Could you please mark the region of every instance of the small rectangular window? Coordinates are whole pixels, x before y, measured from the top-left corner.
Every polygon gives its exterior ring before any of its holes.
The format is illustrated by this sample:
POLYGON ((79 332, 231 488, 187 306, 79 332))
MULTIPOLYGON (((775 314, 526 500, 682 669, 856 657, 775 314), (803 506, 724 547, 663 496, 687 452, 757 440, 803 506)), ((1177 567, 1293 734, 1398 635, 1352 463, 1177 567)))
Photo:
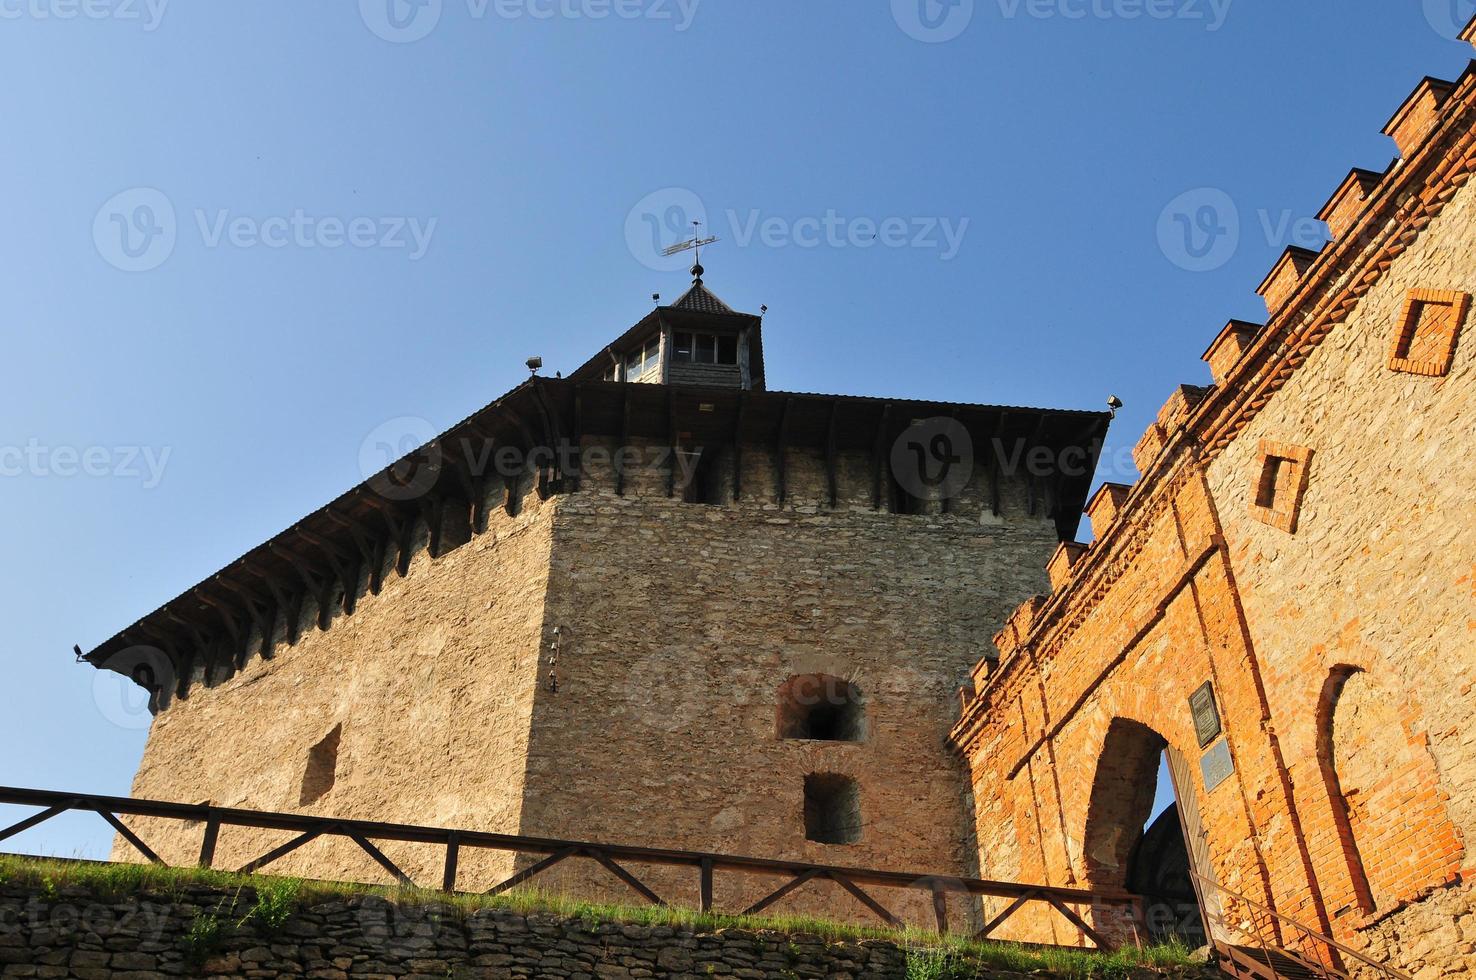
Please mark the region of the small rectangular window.
POLYGON ((673 355, 673 361, 677 363, 690 363, 693 356, 693 335, 689 333, 675 333, 674 338, 675 345, 673 355))
POLYGON ((853 778, 838 774, 822 773, 805 776, 803 805, 806 839, 817 843, 835 845, 854 844, 860 842, 862 835, 859 786, 853 778))
POLYGON ((1302 500, 1308 486, 1309 466, 1314 451, 1307 448, 1263 439, 1259 448, 1260 455, 1259 466, 1251 492, 1250 513, 1255 519, 1289 533, 1296 533, 1302 500))
POLYGON ((1284 493, 1285 475, 1289 461, 1278 457, 1271 456, 1265 459, 1257 493, 1257 506, 1275 509, 1278 495, 1284 493))
POLYGON ((709 335, 697 335, 694 353, 695 363, 710 364, 716 363, 716 336, 709 335))
POLYGON ((725 365, 737 365, 737 338, 733 336, 719 337, 718 346, 718 363, 725 365))

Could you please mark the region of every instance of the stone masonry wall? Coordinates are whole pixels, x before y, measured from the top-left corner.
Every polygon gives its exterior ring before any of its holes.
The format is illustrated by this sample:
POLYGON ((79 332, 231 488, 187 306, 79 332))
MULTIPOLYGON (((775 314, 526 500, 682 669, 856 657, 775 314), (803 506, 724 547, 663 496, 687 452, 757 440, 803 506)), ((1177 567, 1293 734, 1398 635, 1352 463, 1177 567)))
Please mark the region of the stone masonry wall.
POLYGON ((104 901, 75 888, 44 898, 32 889, 0 886, 0 977, 75 977, 79 980, 141 980, 160 976, 299 977, 339 980, 355 977, 396 978, 598 978, 732 977, 750 980, 810 977, 874 979, 905 977, 905 953, 884 941, 832 942, 812 936, 736 930, 703 931, 665 926, 644 926, 496 910, 464 914, 453 908, 402 906, 372 896, 318 901, 299 911, 274 931, 246 918, 256 899, 251 891, 190 888, 177 895, 150 894, 104 901), (221 926, 218 943, 192 942, 187 936, 203 917, 213 917, 221 926))
MULTIPOLYGON (((541 978, 590 980, 733 978, 737 980, 900 980, 908 975, 908 951, 883 939, 830 939, 803 933, 640 924, 503 909, 468 911, 449 906, 393 902, 372 895, 312 899, 271 928, 252 914, 257 899, 253 890, 184 886, 169 893, 100 897, 80 888, 40 889, 0 884, 0 976, 124 980, 187 976, 269 978, 464 980, 475 978, 541 978), (204 941, 200 923, 214 920, 219 929, 213 940, 204 941)), ((1134 970, 1119 974, 1126 980, 1213 975, 1198 967, 1134 970)), ((1062 976, 1039 970, 1026 974, 985 967, 976 975, 1003 980, 1062 976)))
MULTIPOLYGON (((1362 301, 1347 322, 1325 340, 1209 470, 1245 607, 1251 638, 1266 670, 1267 688, 1310 847, 1317 856, 1323 900, 1340 936, 1360 942, 1362 933, 1390 915, 1401 921, 1388 926, 1410 942, 1421 932, 1450 934, 1446 912, 1470 903, 1432 903, 1430 913, 1401 907, 1436 887, 1476 877, 1476 735, 1476 565, 1476 533, 1471 522, 1476 459, 1468 447, 1476 398, 1476 330, 1467 322, 1447 376, 1434 378, 1390 370, 1389 355, 1404 301, 1412 289, 1476 291, 1476 190, 1467 184, 1362 301), (1249 506, 1263 439, 1298 444, 1314 451, 1295 535, 1253 519, 1249 506), (1388 716, 1330 767, 1323 758, 1328 731, 1347 730, 1356 707, 1349 698, 1329 705, 1329 680, 1351 673, 1350 692, 1372 686, 1388 716), (1337 772, 1355 824, 1350 841, 1335 820, 1326 773, 1337 772), (1349 863, 1362 864, 1374 899, 1370 910, 1359 901, 1349 863), (1357 752, 1371 756, 1360 778, 1357 752)), ((1465 919, 1467 949, 1476 922, 1465 919)))
MULTIPOLYGON (((623 498, 600 473, 588 474, 583 491, 558 500, 546 626, 561 628, 557 693, 540 687, 535 707, 521 828, 524 833, 972 877, 975 865, 963 769, 945 739, 972 662, 1013 605, 1044 586, 1043 563, 1058 540, 1053 522, 1028 513, 1024 488, 1006 483, 1001 517, 984 508, 978 482, 970 485, 948 515, 907 516, 871 511, 869 460, 842 457, 838 509, 827 507, 823 463, 799 452, 787 458, 788 500, 781 506, 775 497, 773 459, 758 450, 744 453, 743 500, 716 507, 666 498, 664 480, 629 473, 623 498), (854 682, 865 700, 865 738, 853 743, 778 738, 779 688, 793 675, 828 674, 854 682), (805 775, 834 773, 856 779, 860 787, 861 840, 853 845, 807 841, 803 811, 805 775)), ((874 923, 873 915, 832 883, 804 887, 774 907, 777 912, 801 912, 874 923)), ((717 908, 740 911, 783 881, 718 875, 717 908)), ((631 896, 608 874, 571 868, 540 881, 588 894, 631 896)), ((641 868, 638 873, 665 899, 696 904, 696 874, 641 868)), ((933 921, 927 895, 877 893, 882 902, 913 921, 933 921)))
MULTIPOLYGON (((405 578, 388 571, 380 595, 363 594, 353 615, 336 617, 327 631, 319 631, 311 604, 304 612, 301 638, 291 647, 279 631, 272 660, 253 658, 244 671, 210 689, 201 684, 155 718, 132 792, 135 797, 513 833, 521 821, 523 778, 547 577, 553 507, 530 494, 519 517, 492 506, 486 533, 432 561, 425 547, 424 529, 405 578), (315 800, 303 801, 303 786, 311 749, 337 727, 339 736, 331 789, 315 800)), ((317 840, 272 865, 272 870, 334 880, 383 881, 384 872, 349 841, 317 840)), ((134 825, 145 841, 170 863, 194 863, 203 828, 141 819, 134 825)), ((292 836, 275 832, 224 827, 217 848, 217 867, 237 868, 292 836)), ((388 844, 384 851, 415 879, 439 884, 442 852, 422 845, 388 844)), ((497 880, 511 871, 509 855, 469 851, 462 866, 465 881, 497 880)), ((115 859, 138 860, 131 846, 119 839, 115 859)))

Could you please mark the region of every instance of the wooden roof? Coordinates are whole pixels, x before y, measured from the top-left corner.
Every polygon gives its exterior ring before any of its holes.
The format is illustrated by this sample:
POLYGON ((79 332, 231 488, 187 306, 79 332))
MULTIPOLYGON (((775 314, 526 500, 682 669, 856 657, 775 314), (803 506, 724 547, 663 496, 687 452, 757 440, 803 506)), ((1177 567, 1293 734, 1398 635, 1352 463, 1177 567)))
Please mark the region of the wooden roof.
MULTIPOLYGON (((200 582, 80 657, 96 666, 131 672, 135 660, 117 655, 141 645, 160 649, 169 657, 174 696, 186 696, 192 670, 203 658, 217 678, 242 668, 252 651, 246 648, 253 626, 267 636, 284 613, 290 625, 306 596, 318 599, 324 626, 335 613, 334 603, 350 614, 362 568, 371 568, 371 590, 378 590, 378 569, 394 554, 402 565, 408 561, 409 533, 418 518, 433 515, 444 505, 471 506, 484 498, 491 481, 501 479, 489 463, 496 449, 525 454, 538 447, 577 446, 585 435, 671 442, 679 432, 685 445, 741 443, 748 446, 813 448, 827 453, 862 450, 879 457, 914 419, 942 415, 958 418, 981 447, 995 436, 1056 449, 1080 445, 1090 461, 1084 474, 1056 476, 1051 497, 1063 539, 1074 535, 1109 416, 1103 413, 828 395, 559 379, 533 378, 200 582)), ((552 463, 539 482, 549 492, 578 490, 578 475, 562 474, 552 463)))

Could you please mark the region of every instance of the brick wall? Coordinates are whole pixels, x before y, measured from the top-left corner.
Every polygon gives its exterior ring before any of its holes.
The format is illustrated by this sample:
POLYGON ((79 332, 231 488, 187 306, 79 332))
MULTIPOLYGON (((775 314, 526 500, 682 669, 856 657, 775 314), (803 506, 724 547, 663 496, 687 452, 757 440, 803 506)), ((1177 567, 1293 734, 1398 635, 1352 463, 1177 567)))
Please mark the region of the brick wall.
MULTIPOLYGON (((1031 612, 1027 628, 1005 635, 1002 663, 979 674, 979 689, 953 736, 971 763, 982 873, 1057 884, 1118 885, 1145 815, 1152 751, 1164 744, 1186 760, 1190 777, 1182 788, 1203 825, 1204 867, 1222 884, 1354 946, 1364 946, 1422 979, 1458 974, 1476 960, 1471 839, 1476 830, 1476 661, 1470 656, 1476 621, 1476 537, 1469 518, 1476 459, 1467 449, 1476 387, 1476 335, 1465 329, 1447 374, 1435 378, 1390 369, 1389 350, 1412 290, 1476 292, 1476 194, 1465 184, 1473 165, 1470 80, 1439 114, 1433 102, 1420 110, 1420 134, 1446 129, 1387 177, 1396 191, 1315 270, 1309 262, 1276 300, 1273 323, 1234 361, 1216 367, 1219 382, 1176 436, 1159 426, 1138 447, 1145 478, 1047 603, 1031 612), (1225 733, 1202 749, 1189 700, 1204 683, 1212 683, 1225 733), (1263 508, 1268 451, 1299 467, 1278 477, 1275 506, 1263 508), (1234 772, 1202 768, 1217 750, 1234 772)), ((1056 925, 1038 917, 1017 925, 1023 938, 1049 937, 1056 925)), ((1247 908, 1224 901, 1227 925, 1251 933, 1247 908)))

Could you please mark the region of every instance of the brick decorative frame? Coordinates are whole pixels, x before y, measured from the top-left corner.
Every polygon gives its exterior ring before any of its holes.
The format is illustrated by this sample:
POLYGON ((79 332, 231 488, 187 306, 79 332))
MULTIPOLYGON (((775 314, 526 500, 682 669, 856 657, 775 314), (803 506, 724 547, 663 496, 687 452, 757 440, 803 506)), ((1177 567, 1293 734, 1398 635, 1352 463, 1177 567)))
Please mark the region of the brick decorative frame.
POLYGON ((1269 440, 1261 440, 1259 447, 1259 459, 1257 483, 1252 489, 1249 513, 1257 520, 1291 534, 1296 532, 1302 501, 1307 487, 1313 449, 1269 440))
POLYGON ((1471 294, 1453 291, 1417 289, 1411 291, 1405 302, 1393 340, 1389 360, 1389 370, 1432 377, 1444 376, 1449 372, 1457 347, 1459 336, 1471 304, 1471 294))

